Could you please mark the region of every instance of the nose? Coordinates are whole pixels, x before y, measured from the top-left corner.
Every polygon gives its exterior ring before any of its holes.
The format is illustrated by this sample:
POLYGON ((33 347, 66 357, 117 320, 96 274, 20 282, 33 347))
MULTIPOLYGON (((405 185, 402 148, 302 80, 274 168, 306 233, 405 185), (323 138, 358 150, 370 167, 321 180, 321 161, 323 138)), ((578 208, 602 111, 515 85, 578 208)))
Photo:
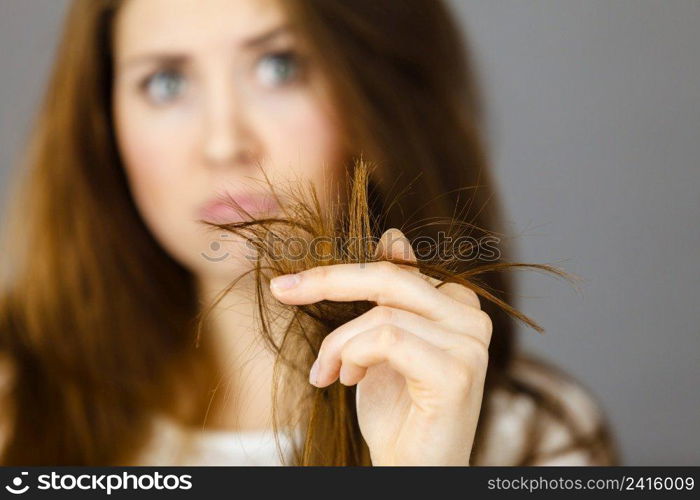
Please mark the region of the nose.
POLYGON ((212 87, 208 95, 204 116, 203 139, 203 154, 206 164, 210 166, 235 167, 250 167, 260 160, 261 146, 250 121, 244 100, 237 96, 233 88, 220 83, 212 87))

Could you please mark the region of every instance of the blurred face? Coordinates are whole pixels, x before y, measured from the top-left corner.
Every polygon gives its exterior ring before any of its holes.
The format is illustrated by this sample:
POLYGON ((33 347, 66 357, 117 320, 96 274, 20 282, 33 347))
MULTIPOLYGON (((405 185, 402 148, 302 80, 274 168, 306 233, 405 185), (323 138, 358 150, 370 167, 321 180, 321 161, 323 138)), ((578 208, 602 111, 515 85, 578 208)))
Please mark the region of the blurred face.
POLYGON ((244 247, 234 236, 201 224, 199 218, 219 222, 241 220, 220 201, 229 196, 251 214, 277 211, 260 167, 279 190, 290 182, 312 181, 324 201, 325 186, 337 179, 341 154, 337 122, 324 92, 324 82, 274 0, 126 0, 116 19, 114 47, 115 53, 114 112, 117 138, 133 196, 143 218, 155 237, 172 256, 200 277, 230 278, 245 268, 244 247))

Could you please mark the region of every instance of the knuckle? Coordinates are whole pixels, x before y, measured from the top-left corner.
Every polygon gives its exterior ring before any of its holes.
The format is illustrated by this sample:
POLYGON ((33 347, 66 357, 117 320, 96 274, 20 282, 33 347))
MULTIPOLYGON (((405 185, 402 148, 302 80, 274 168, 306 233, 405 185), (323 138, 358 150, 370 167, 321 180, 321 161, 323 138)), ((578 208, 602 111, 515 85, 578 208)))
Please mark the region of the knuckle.
POLYGON ((481 309, 481 303, 478 294, 469 288, 465 286, 464 287, 464 293, 469 297, 471 301, 474 305, 474 307, 481 309))
POLYGON ((379 261, 376 266, 379 273, 383 274, 387 279, 391 279, 400 269, 394 264, 388 261, 379 261))
POLYGON ((488 366, 489 358, 489 352, 487 347, 481 342, 476 341, 472 344, 474 344, 470 350, 470 364, 480 368, 485 368, 488 366))
POLYGON ((390 346, 396 344, 400 340, 401 336, 401 332, 398 328, 393 325, 388 324, 380 327, 378 333, 378 339, 381 344, 385 346, 390 346))
POLYGON ((438 279, 433 277, 426 274, 420 273, 419 276, 431 285, 437 288, 441 288, 445 286, 444 282, 438 279))
POLYGON ((466 286, 459 283, 452 282, 448 282, 440 286, 443 292, 451 296, 460 302, 470 307, 481 309, 481 304, 478 295, 473 290, 466 286))
POLYGON ((474 383, 475 379, 472 368, 468 364, 461 362, 454 362, 450 368, 451 375, 450 376, 453 382, 453 387, 457 395, 466 395, 471 389, 474 383))
POLYGON ((491 318, 488 314, 480 310, 477 314, 477 322, 479 330, 484 334, 486 338, 490 338, 492 332, 493 326, 491 318))
POLYGON ((489 351, 487 346, 482 342, 474 338, 468 337, 464 339, 467 342, 457 349, 455 358, 456 360, 455 366, 451 367, 452 371, 458 374, 455 377, 457 381, 463 385, 471 382, 480 374, 485 374, 488 368, 489 358, 489 351))
POLYGON ((391 301, 391 285, 395 283, 400 277, 400 273, 404 272, 396 265, 387 261, 379 261, 374 264, 376 265, 375 269, 377 273, 377 283, 374 290, 370 296, 370 301, 371 300, 378 304, 384 304, 391 301))
POLYGON ((372 315, 379 325, 380 324, 391 323, 394 315, 394 311, 391 307, 380 305, 373 307, 371 313, 372 315))
POLYGON ((314 279, 320 279, 320 280, 324 279, 328 276, 329 272, 328 266, 317 266, 307 270, 303 272, 314 279))

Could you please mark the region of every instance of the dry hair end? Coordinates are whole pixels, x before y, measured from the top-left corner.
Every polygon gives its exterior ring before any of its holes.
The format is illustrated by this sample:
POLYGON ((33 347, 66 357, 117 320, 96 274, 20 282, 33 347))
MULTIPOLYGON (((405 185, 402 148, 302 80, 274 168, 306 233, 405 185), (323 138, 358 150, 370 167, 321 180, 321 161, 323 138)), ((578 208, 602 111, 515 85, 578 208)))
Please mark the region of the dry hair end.
MULTIPOLYGON (((369 181, 373 166, 360 157, 349 171, 345 193, 339 193, 331 207, 323 209, 317 191, 311 186, 286 188, 283 193, 265 178, 268 188, 280 202, 283 214, 273 217, 254 218, 231 201, 231 205, 245 216, 245 221, 229 223, 205 222, 211 227, 241 236, 257 254, 252 269, 256 285, 255 295, 261 333, 267 344, 277 355, 273 388, 274 398, 296 398, 290 405, 294 408, 308 408, 283 419, 275 406, 273 419, 275 431, 301 424, 306 427, 306 441, 303 448, 294 452, 296 462, 305 465, 336 463, 341 466, 348 458, 348 446, 354 447, 353 455, 358 464, 367 460, 367 446, 352 438, 358 435, 354 404, 354 388, 337 383, 321 389, 310 388, 306 381, 312 363, 325 336, 341 325, 371 309, 376 304, 367 301, 345 302, 322 301, 314 304, 295 306, 269 302, 265 292, 272 278, 296 273, 313 267, 333 264, 364 263, 387 260, 399 265, 416 267, 424 274, 440 281, 438 287, 446 283, 457 283, 472 290, 480 297, 495 304, 513 317, 539 332, 545 331, 539 324, 501 299, 478 278, 485 273, 524 269, 540 270, 571 281, 574 277, 551 265, 496 262, 481 263, 465 268, 464 263, 448 258, 427 260, 377 259, 377 244, 383 230, 381 226, 382 217, 373 217, 370 207, 369 181), (313 243, 324 252, 304 252, 294 258, 279 258, 280 247, 294 238, 298 241, 313 243), (286 326, 280 334, 271 323, 281 317, 286 318, 286 326), (325 438, 330 448, 321 454, 319 445, 325 438)), ((212 309, 237 283, 242 276, 226 287, 201 315, 197 331, 197 341, 204 329, 204 320, 212 309)), ((448 221, 454 237, 466 234, 474 228, 469 224, 455 219, 448 221)))

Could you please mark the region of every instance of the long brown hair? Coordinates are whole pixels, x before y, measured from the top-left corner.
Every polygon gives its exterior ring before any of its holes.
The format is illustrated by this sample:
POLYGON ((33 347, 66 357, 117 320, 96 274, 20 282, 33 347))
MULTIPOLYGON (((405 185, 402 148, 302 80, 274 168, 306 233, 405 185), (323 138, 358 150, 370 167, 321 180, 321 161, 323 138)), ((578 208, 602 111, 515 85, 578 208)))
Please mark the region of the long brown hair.
MULTIPOLYGON (((21 185, 12 210, 3 255, 3 287, 0 294, 0 351, 12 365, 12 380, 3 410, 10 430, 0 464, 103 465, 128 463, 148 437, 150 417, 158 411, 171 414, 186 422, 199 422, 208 392, 200 389, 210 380, 209 355, 194 343, 201 312, 191 274, 164 251, 145 227, 130 195, 114 135, 111 110, 112 62, 112 25, 121 0, 76 0, 70 10, 46 96, 28 148, 21 185), (200 396, 190 407, 179 403, 200 396)), ((359 153, 376 166, 367 182, 366 211, 374 232, 391 227, 402 228, 409 238, 433 237, 462 220, 472 228, 499 231, 500 216, 480 131, 482 121, 476 80, 462 40, 445 6, 436 0, 382 1, 287 0, 280 3, 322 67, 343 126, 351 166, 359 153), (466 202, 464 187, 473 187, 466 202)), ((307 422, 305 448, 294 455, 296 463, 334 465, 369 464, 369 457, 354 416, 354 389, 335 384, 329 390, 313 391, 306 410, 297 416, 307 422)), ((559 417, 579 433, 555 400, 511 376, 509 368, 515 352, 512 310, 505 305, 513 298, 508 274, 493 272, 483 275, 479 290, 494 295, 482 305, 493 321, 489 367, 472 463, 478 463, 490 420, 489 399, 498 387, 534 398, 541 409, 559 417)), ((307 333, 307 357, 296 362, 309 363, 338 308, 319 315, 308 309, 304 318, 327 318, 326 323, 299 330, 307 333)), ((289 354, 297 345, 290 341, 278 351, 279 366, 295 367, 289 354)), ((466 268, 453 268, 443 278, 465 276, 466 268)), ((601 426, 595 442, 609 442, 605 427, 601 426)), ((521 460, 526 464, 538 459, 530 453, 521 460)), ((279 384, 292 381, 277 375, 279 384)))

